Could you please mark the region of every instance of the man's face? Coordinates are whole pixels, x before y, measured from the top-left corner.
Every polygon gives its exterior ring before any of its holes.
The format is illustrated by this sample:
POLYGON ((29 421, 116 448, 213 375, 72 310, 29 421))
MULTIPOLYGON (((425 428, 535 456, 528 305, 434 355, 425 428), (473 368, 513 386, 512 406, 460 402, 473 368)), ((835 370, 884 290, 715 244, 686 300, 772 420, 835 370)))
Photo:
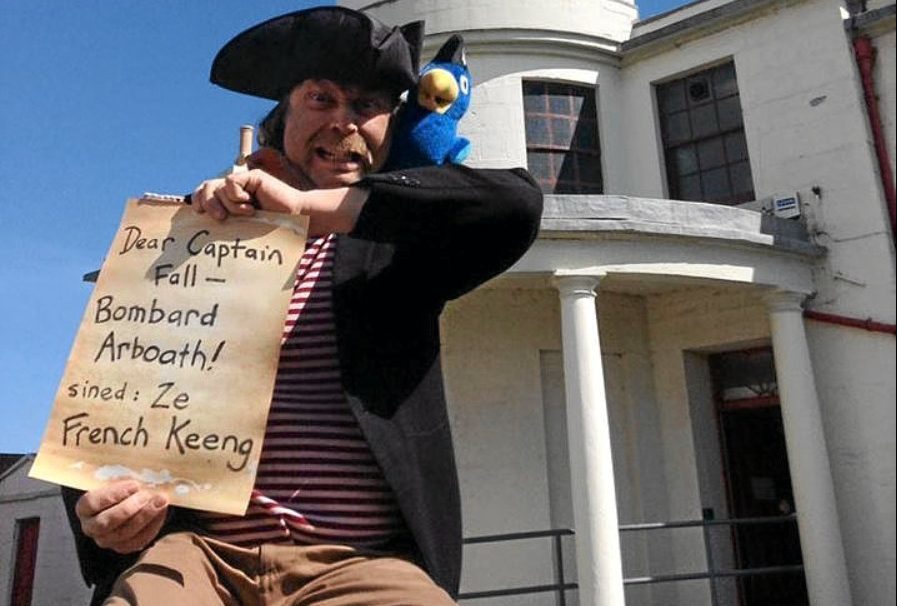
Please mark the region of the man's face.
POLYGON ((351 185, 367 174, 381 168, 388 154, 390 127, 394 102, 387 93, 340 85, 328 80, 306 80, 294 88, 290 95, 284 130, 284 152, 297 178, 308 182, 299 185, 306 187, 329 188, 351 185))

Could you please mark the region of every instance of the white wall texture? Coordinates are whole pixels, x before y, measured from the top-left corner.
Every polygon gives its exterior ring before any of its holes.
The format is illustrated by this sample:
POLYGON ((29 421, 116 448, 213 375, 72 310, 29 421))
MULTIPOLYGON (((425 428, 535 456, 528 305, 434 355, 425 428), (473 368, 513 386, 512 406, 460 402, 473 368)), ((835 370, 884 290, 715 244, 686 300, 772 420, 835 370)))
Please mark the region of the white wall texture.
POLYGON ((403 23, 417 19, 426 19, 428 34, 482 29, 519 28, 554 30, 566 33, 573 32, 600 36, 620 41, 628 37, 631 26, 636 17, 635 3, 630 0, 564 0, 547 4, 542 0, 517 0, 510 11, 506 0, 396 0, 385 2, 372 2, 368 0, 343 0, 340 4, 368 12, 387 23, 403 23))
POLYGON ((8 603, 12 585, 16 544, 16 520, 34 517, 40 518, 37 558, 32 601, 33 606, 82 606, 89 602, 90 593, 80 574, 73 541, 58 487, 44 482, 27 478, 30 463, 11 471, 0 485, 0 603, 8 603))

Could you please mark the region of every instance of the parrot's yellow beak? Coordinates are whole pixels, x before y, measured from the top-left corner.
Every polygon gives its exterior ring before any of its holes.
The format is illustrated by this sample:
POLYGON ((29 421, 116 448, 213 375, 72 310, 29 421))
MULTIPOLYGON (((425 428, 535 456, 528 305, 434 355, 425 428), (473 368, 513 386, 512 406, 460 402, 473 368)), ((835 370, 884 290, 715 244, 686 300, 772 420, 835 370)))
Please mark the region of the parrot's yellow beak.
POLYGON ((459 87, 453 75, 445 69, 436 68, 426 72, 420 79, 418 86, 418 104, 431 111, 441 114, 446 112, 459 95, 459 87))

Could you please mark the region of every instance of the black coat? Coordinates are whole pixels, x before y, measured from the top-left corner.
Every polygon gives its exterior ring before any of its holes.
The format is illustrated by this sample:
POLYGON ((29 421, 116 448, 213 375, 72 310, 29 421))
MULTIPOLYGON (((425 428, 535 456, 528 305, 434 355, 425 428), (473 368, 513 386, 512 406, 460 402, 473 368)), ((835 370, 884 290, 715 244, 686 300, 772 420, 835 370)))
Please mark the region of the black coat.
MULTIPOLYGON (((524 170, 476 170, 455 166, 411 169, 368 176, 363 183, 371 192, 351 234, 339 237, 334 264, 333 299, 341 373, 347 400, 396 497, 414 543, 412 550, 432 578, 452 595, 457 595, 461 565, 461 520, 459 488, 440 368, 438 318, 446 302, 467 292, 508 268, 525 252, 536 237, 542 208, 542 193, 524 170)), ((107 594, 117 575, 135 559, 101 549, 82 533, 73 511, 79 492, 66 489, 64 493, 85 579, 96 586, 95 603, 107 594)), ((193 528, 190 510, 175 508, 162 533, 193 528)))

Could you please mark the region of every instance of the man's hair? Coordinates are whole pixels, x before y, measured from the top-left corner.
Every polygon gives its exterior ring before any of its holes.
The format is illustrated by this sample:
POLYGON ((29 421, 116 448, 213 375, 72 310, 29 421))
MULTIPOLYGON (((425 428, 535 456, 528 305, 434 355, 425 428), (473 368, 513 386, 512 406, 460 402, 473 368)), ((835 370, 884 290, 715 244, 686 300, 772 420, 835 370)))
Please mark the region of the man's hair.
POLYGON ((257 138, 259 146, 272 148, 284 154, 284 133, 286 117, 289 106, 289 97, 287 96, 279 101, 277 105, 259 122, 257 138))

